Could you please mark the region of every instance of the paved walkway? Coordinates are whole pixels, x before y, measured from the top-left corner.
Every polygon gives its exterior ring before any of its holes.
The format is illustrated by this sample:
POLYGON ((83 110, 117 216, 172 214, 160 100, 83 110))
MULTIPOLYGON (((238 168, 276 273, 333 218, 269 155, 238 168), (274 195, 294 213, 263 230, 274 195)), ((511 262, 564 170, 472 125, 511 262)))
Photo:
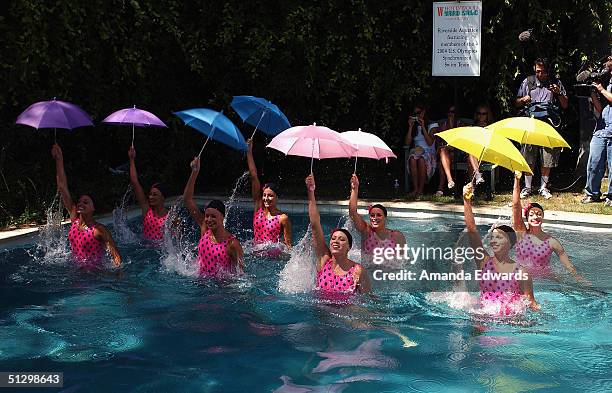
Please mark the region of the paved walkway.
MULTIPOLYGON (((459 205, 421 201, 409 202, 383 202, 389 213, 389 217, 398 217, 422 219, 442 218, 463 220, 463 207, 459 205)), ((545 227, 560 228, 590 232, 612 233, 612 215, 608 215, 555 211, 546 210, 545 227)), ((38 228, 24 228, 10 231, 0 231, 0 248, 10 247, 33 241, 38 232, 38 228)), ((474 207, 474 212, 479 223, 491 223, 502 217, 511 218, 511 210, 510 206, 494 207, 474 207)), ((348 210, 348 200, 318 200, 319 211, 324 214, 345 214, 348 210)), ((282 199, 279 207, 289 214, 307 214, 307 202, 303 199, 282 199)), ((197 203, 202 206, 210 199, 218 199, 225 200, 228 196, 207 195, 195 196, 197 203)), ((363 214, 367 214, 367 206, 371 203, 381 203, 381 200, 360 200, 359 211, 363 214)), ((252 202, 250 198, 239 197, 234 200, 246 209, 252 209, 252 202)), ((96 220, 106 225, 112 224, 113 219, 111 213, 96 218, 96 220)), ((140 209, 133 207, 127 212, 127 218, 131 219, 140 215, 140 209)), ((168 205, 174 203, 178 197, 168 198, 168 205)), ((70 222, 65 220, 64 224, 70 222)))

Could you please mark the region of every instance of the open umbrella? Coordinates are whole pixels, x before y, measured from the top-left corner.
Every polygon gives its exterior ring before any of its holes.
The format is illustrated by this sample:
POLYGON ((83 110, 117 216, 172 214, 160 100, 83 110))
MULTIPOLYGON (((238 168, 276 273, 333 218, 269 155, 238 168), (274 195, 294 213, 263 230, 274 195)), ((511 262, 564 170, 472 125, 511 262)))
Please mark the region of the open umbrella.
POLYGON ((527 144, 548 147, 565 147, 572 148, 564 139, 551 125, 544 121, 529 117, 513 117, 498 121, 486 127, 494 132, 523 144, 527 144))
POLYGON ((66 102, 57 100, 54 96, 53 100, 38 102, 30 106, 18 116, 16 123, 30 126, 37 129, 44 128, 54 128, 55 141, 56 139, 56 128, 68 129, 72 129, 85 126, 93 126, 91 118, 86 112, 76 105, 66 102))
POLYGON ((350 141, 359 148, 353 155, 355 158, 355 164, 354 173, 356 173, 357 158, 359 157, 377 159, 385 158, 388 163, 388 157, 397 158, 397 157, 384 141, 376 135, 370 133, 364 132, 362 132, 360 127, 357 131, 348 131, 340 133, 341 136, 350 141))
POLYGON ((185 124, 190 126, 207 136, 206 140, 198 155, 200 157, 209 139, 211 138, 238 150, 247 151, 246 141, 238 129, 222 112, 218 112, 210 109, 202 108, 197 108, 176 112, 173 113, 183 120, 185 124))
POLYGON ((442 138, 451 146, 468 153, 478 158, 478 162, 484 161, 510 169, 512 171, 518 171, 532 173, 531 169, 517 148, 506 138, 488 129, 480 127, 460 127, 437 133, 436 135, 442 138))
POLYGON ((251 96, 234 96, 230 106, 239 114, 243 121, 256 127, 251 136, 252 139, 257 130, 260 129, 269 135, 273 136, 287 129, 291 126, 287 118, 281 110, 274 104, 262 98, 251 96))
POLYGON ((293 155, 311 158, 311 162, 310 171, 312 172, 314 158, 320 159, 331 158, 351 157, 358 148, 343 137, 337 132, 326 127, 318 126, 315 124, 307 126, 298 126, 287 129, 274 137, 267 147, 275 149, 280 151, 287 155, 293 155))
POLYGON ((119 110, 106 117, 102 122, 103 123, 115 125, 132 125, 132 148, 134 145, 134 126, 145 127, 168 127, 159 118, 150 112, 137 108, 134 104, 134 107, 119 110))

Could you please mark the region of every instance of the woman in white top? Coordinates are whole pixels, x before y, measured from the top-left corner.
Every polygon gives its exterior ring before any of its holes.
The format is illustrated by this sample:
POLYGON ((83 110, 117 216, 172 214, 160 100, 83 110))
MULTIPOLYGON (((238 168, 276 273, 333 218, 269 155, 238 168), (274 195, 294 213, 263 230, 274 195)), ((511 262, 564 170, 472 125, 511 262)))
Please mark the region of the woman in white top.
MULTIPOLYGON (((476 108, 474 116, 474 126, 483 127, 489 125, 494 122, 493 114, 490 107, 486 104, 479 104, 476 108)), ((474 179, 475 185, 479 185, 485 182, 483 177, 479 170, 479 165, 478 158, 472 155, 468 155, 468 160, 471 172, 471 174, 474 174, 474 179)))
POLYGON ((417 198, 423 194, 423 190, 426 183, 432 176, 436 168, 436 153, 434 143, 434 134, 437 127, 437 123, 429 123, 426 116, 427 112, 426 108, 422 105, 417 105, 414 110, 414 114, 410 117, 408 122, 409 128, 405 138, 405 145, 411 147, 409 152, 408 167, 411 174, 412 186, 412 192, 407 196, 417 198))

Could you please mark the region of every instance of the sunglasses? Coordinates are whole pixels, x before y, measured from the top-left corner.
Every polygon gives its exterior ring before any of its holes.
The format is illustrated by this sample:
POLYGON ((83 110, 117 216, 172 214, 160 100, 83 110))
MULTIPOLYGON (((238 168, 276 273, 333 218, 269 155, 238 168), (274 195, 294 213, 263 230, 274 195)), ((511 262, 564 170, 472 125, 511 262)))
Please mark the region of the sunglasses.
POLYGON ((448 110, 447 114, 448 113, 455 113, 455 110, 448 110))
POLYGON ((486 112, 477 112, 477 115, 484 116, 488 115, 488 113, 486 112))

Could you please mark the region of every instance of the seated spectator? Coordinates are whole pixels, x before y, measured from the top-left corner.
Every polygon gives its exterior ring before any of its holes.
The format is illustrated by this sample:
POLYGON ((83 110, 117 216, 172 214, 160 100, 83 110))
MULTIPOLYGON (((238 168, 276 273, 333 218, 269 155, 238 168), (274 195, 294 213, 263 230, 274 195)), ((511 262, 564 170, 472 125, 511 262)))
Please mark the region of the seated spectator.
MULTIPOLYGON (((482 127, 486 127, 494 122, 494 118, 492 112, 490 108, 487 104, 481 104, 476 107, 476 110, 474 116, 474 126, 482 127)), ((479 169, 478 157, 475 157, 469 154, 468 161, 471 170, 474 177, 475 184, 478 185, 484 183, 485 181, 480 172, 479 169)))
POLYGON ((424 105, 417 105, 414 109, 414 114, 410 116, 408 124, 409 128, 405 138, 405 145, 410 147, 408 162, 408 170, 410 171, 412 184, 412 192, 407 195, 411 198, 419 198, 423 193, 424 187, 433 174, 436 168, 436 156, 433 133, 436 131, 437 123, 431 123, 427 118, 427 111, 424 105))
MULTIPOLYGON (((454 148, 448 145, 443 139, 438 137, 439 138, 435 138, 435 142, 440 163, 442 168, 439 169, 439 182, 438 189, 435 195, 440 196, 444 195, 444 186, 446 185, 448 189, 452 189, 456 186, 452 176, 451 167, 454 156, 454 148)), ((457 106, 453 104, 448 107, 446 119, 438 122, 437 132, 444 131, 458 127, 465 126, 460 121, 457 114, 457 106)))

